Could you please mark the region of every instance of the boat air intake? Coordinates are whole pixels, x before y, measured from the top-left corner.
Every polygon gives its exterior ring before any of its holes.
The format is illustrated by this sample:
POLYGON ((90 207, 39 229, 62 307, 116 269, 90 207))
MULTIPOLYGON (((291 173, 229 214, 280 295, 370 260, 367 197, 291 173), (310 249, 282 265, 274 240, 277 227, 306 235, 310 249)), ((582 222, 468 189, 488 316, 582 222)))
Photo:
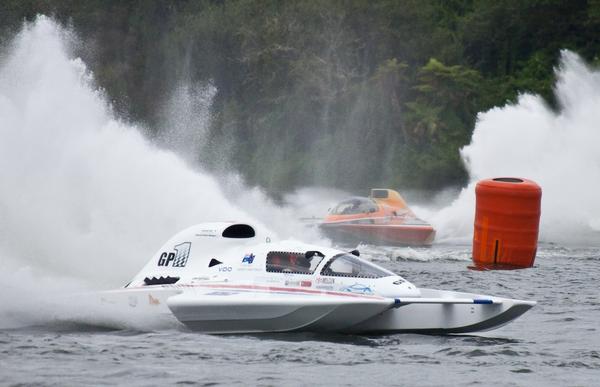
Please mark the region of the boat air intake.
POLYGON ((476 187, 476 205, 473 244, 473 260, 477 269, 504 269, 527 268, 533 266, 536 254, 541 210, 541 187, 531 180, 511 177, 501 177, 479 181, 476 187))
POLYGON ((223 231, 222 236, 225 238, 237 238, 235 239, 244 238, 253 238, 256 234, 254 228, 249 225, 245 224, 235 224, 228 227, 223 231))

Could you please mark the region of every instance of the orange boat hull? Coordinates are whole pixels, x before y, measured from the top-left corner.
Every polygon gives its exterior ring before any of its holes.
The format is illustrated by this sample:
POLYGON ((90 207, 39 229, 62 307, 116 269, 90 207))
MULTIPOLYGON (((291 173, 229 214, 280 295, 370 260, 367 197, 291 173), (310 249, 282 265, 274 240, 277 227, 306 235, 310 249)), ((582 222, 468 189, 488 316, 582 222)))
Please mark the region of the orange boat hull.
POLYGON ((435 237, 435 230, 429 225, 384 224, 363 224, 341 223, 322 223, 320 226, 321 230, 329 237, 334 240, 339 240, 351 243, 367 243, 397 245, 414 245, 412 246, 430 245, 433 241, 435 237))

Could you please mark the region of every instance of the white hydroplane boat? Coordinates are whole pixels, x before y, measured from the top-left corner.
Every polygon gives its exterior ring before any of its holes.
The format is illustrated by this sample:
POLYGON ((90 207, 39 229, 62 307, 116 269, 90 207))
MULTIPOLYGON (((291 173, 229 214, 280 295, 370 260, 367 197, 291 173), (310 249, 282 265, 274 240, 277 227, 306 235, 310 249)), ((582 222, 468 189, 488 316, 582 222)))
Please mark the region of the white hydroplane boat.
POLYGON ((360 258, 358 251, 348 252, 291 241, 271 242, 268 237, 259 235, 251 225, 232 223, 206 223, 191 227, 177 234, 163 246, 143 269, 125 288, 101 293, 103 304, 159 314, 170 319, 174 318, 191 329, 215 334, 234 333, 304 331, 328 331, 358 333, 380 333, 413 332, 433 334, 464 333, 494 329, 512 321, 535 305, 535 301, 525 301, 478 294, 419 288, 396 274, 360 258))

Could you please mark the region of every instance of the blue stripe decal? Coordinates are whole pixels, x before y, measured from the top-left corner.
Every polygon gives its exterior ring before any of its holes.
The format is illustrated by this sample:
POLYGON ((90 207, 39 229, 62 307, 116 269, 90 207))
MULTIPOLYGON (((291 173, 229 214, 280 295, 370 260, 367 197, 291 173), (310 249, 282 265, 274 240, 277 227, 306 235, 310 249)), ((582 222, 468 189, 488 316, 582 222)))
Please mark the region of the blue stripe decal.
POLYGON ((493 304, 493 301, 489 299, 474 299, 473 302, 475 304, 493 304))

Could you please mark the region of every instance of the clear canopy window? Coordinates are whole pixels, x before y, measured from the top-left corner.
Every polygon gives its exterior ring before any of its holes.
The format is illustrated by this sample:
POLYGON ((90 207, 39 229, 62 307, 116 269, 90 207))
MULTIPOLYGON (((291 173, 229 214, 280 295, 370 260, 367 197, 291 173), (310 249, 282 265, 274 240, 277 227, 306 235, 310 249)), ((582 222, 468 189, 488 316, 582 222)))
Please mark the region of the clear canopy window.
POLYGON ((331 211, 331 215, 345 215, 376 212, 378 208, 376 203, 371 199, 359 197, 348 199, 341 202, 331 211))
POLYGON ((397 275, 396 274, 376 265, 362 260, 350 254, 344 253, 335 256, 326 264, 321 272, 321 275, 366 278, 378 278, 397 275))
POLYGON ((286 252, 272 251, 267 254, 266 265, 266 270, 269 272, 280 272, 304 274, 313 274, 323 257, 324 256, 310 252, 314 254, 295 252, 286 252))

